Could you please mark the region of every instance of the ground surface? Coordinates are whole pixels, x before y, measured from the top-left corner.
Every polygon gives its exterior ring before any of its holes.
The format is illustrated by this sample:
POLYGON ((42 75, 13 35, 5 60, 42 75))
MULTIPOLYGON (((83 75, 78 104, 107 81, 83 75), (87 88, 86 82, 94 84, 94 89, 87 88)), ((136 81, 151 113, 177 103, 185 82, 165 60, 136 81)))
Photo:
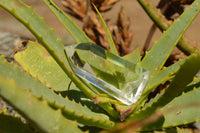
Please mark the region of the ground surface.
MULTIPOLYGON (((122 0, 116 4, 113 9, 105 14, 103 14, 103 16, 112 20, 108 23, 113 23, 116 21, 118 12, 119 12, 121 6, 124 6, 128 16, 130 17, 131 21, 131 29, 134 33, 134 38, 132 42, 133 45, 136 46, 142 47, 144 43, 147 36, 149 30, 152 24, 152 22, 143 10, 136 0, 122 0)), ((71 44, 75 43, 74 42, 66 31, 60 23, 51 12, 45 5, 42 0, 21 0, 32 6, 36 11, 38 13, 42 16, 44 16, 46 21, 49 25, 49 26, 54 28, 56 33, 59 37, 63 38, 64 43, 71 44)), ((19 35, 20 36, 31 38, 33 37, 30 32, 26 30, 26 28, 6 12, 1 9, 0 10, 0 31, 6 31, 14 33, 19 35)), ((188 38, 195 41, 200 45, 200 13, 185 34, 188 38)), ((153 37, 153 41, 151 43, 151 44, 161 36, 161 33, 158 29, 153 37)), ((60 0, 54 0, 58 6, 59 5, 61 8, 60 0)), ((81 22, 72 17, 79 26, 83 26, 79 23, 81 22)))

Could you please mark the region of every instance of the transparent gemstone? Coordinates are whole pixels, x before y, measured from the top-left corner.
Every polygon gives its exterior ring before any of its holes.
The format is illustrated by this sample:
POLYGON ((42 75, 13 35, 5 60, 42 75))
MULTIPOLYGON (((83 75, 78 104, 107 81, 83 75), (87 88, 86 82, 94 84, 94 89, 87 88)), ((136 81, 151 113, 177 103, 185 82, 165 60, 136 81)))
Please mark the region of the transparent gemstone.
POLYGON ((92 43, 83 43, 79 44, 65 47, 66 53, 68 57, 71 67, 74 73, 80 78, 84 80, 97 87, 101 91, 94 93, 98 94, 103 91, 105 93, 113 97, 127 105, 130 105, 138 101, 146 86, 149 79, 149 72, 141 67, 107 51, 99 46, 92 43))

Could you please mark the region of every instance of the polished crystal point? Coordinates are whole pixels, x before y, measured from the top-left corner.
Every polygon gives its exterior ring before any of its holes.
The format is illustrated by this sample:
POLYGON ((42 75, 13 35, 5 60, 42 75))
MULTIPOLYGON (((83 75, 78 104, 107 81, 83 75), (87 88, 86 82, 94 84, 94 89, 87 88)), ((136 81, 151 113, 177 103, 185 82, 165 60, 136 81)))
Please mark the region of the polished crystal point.
POLYGON ((76 75, 80 78, 84 80, 97 87, 100 91, 94 93, 98 94, 103 91, 105 93, 113 97, 127 105, 130 105, 138 101, 146 86, 149 79, 149 72, 141 67, 107 51, 99 46, 92 43, 83 43, 79 44, 65 47, 66 52, 71 68, 76 75))

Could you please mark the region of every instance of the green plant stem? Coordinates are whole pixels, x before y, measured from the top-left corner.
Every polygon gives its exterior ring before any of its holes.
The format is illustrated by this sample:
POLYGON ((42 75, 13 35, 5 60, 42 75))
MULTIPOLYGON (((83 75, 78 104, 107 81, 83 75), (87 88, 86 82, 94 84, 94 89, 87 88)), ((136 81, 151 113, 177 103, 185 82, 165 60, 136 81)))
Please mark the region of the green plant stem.
MULTIPOLYGON (((165 31, 171 26, 172 22, 166 19, 164 15, 163 15, 159 9, 157 9, 151 1, 152 0, 138 0, 138 1, 145 11, 149 16, 152 20, 157 26, 161 31, 165 31)), ((195 52, 196 50, 196 49, 191 47, 186 43, 184 38, 182 37, 178 43, 177 46, 177 48, 181 50, 184 54, 189 55, 195 52)))
POLYGON ((191 46, 187 44, 184 37, 182 37, 179 41, 177 45, 177 48, 187 55, 191 55, 190 54, 195 52, 197 50, 195 48, 189 47, 191 46))

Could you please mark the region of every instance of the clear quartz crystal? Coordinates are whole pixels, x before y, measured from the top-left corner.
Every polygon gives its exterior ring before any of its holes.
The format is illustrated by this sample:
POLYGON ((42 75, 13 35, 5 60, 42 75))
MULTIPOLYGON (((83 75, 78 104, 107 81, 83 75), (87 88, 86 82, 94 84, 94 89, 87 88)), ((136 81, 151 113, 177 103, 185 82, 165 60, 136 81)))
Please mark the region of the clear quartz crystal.
POLYGON ((134 103, 139 99, 145 88, 149 79, 149 71, 146 70, 141 67, 134 64, 120 57, 113 54, 94 44, 90 43, 83 43, 85 44, 81 44, 70 46, 65 47, 66 52, 71 68, 76 75, 80 78, 86 81, 95 86, 105 93, 113 97, 127 105, 130 105, 134 103), (103 65, 105 65, 102 69, 97 60, 101 60, 103 65), (101 76, 98 72, 103 72, 101 71, 105 71, 105 76, 101 76), (77 51, 80 57, 74 56, 77 51), (109 75, 110 77, 106 79, 106 75, 109 75), (87 56, 84 55, 87 51, 87 56), (89 58, 91 57, 89 56, 95 56, 93 57, 89 58))

